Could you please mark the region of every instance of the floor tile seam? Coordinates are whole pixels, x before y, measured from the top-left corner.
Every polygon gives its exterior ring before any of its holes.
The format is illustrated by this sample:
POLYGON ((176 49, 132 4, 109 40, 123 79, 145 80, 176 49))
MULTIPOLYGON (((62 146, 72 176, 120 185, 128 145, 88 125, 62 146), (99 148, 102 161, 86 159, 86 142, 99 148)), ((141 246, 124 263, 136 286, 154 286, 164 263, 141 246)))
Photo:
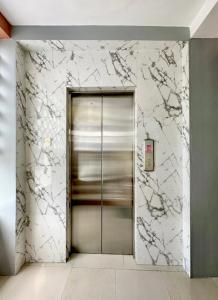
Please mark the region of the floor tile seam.
MULTIPOLYGON (((181 273, 185 273, 185 271, 183 270, 169 270, 152 269, 148 269, 134 268, 122 266, 123 267, 115 267, 99 266, 81 266, 70 264, 65 265, 61 266, 49 265, 34 265, 29 264, 31 265, 25 265, 26 268, 30 267, 37 268, 37 267, 40 268, 45 269, 49 268, 53 269, 53 268, 58 270, 59 269, 67 268, 72 269, 78 268, 85 269, 97 269, 122 270, 143 271, 146 272, 158 272, 181 273)), ((22 270, 21 271, 22 273, 22 270)))
POLYGON ((108 270, 125 271, 132 271, 149 272, 154 272, 161 273, 159 272, 174 273, 186 273, 182 270, 154 270, 150 269, 146 270, 142 269, 124 268, 114 267, 96 267, 80 266, 72 266, 71 269, 80 269, 97 270, 108 270))
MULTIPOLYGON (((171 289, 170 287, 166 280, 166 276, 163 274, 161 274, 161 279, 162 285, 166 291, 167 295, 169 299, 170 300, 175 300, 175 298, 172 294, 171 291, 172 287, 171 289)), ((179 298, 180 300, 180 295, 179 298)))
POLYGON ((58 300, 63 300, 63 297, 65 289, 67 286, 68 281, 72 272, 72 268, 70 268, 66 277, 65 282, 63 286, 62 293, 61 291, 58 297, 58 300))
MULTIPOLYGON (((64 265, 46 265, 46 262, 45 265, 38 265, 34 263, 32 265, 31 263, 29 264, 24 265, 24 267, 31 267, 48 268, 73 268, 92 268, 96 269, 94 268, 100 269, 98 268, 105 269, 118 269, 131 270, 148 271, 152 271, 169 272, 185 272, 185 271, 181 269, 175 270, 171 269, 173 270, 165 269, 166 270, 154 269, 147 267, 149 268, 145 269, 135 267, 125 267, 124 265, 121 267, 108 267, 102 266, 97 267, 93 266, 89 267, 90 266, 77 266, 79 265, 73 266, 73 263, 67 263, 64 265)), ((22 270, 21 271, 22 273, 22 270)))

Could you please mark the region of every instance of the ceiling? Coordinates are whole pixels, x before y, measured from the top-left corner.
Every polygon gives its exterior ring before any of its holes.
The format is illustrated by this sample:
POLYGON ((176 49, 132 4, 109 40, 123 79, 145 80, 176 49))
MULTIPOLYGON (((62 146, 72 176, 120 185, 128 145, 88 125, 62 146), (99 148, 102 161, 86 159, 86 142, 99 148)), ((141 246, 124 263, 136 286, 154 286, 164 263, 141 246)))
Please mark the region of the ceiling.
POLYGON ((144 26, 181 26, 190 27, 194 19, 199 12, 206 1, 204 0, 21 0, 0 0, 0 10, 12 25, 121 25, 144 26))
POLYGON ((218 3, 217 3, 205 19, 204 21, 199 27, 193 36, 195 38, 217 38, 218 36, 218 3))

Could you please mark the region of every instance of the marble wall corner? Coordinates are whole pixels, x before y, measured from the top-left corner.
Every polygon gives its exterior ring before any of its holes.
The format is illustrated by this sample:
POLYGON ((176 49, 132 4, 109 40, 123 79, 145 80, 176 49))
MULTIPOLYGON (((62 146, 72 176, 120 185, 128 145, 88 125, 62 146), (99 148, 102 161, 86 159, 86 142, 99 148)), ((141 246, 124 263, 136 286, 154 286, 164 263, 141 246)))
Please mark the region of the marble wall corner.
POLYGON ((26 119, 26 105, 25 82, 25 54, 23 49, 17 43, 16 48, 16 96, 17 100, 16 107, 16 168, 16 249, 15 268, 15 272, 17 273, 26 260, 25 246, 26 238, 25 232, 27 223, 26 208, 26 194, 25 190, 26 180, 26 166, 25 143, 26 119))

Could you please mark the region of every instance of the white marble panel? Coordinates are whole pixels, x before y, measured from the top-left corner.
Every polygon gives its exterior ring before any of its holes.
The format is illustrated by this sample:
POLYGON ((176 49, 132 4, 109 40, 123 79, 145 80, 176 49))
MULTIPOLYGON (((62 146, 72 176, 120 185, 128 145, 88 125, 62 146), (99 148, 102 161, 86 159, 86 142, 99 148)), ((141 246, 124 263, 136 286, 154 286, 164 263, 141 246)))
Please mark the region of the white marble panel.
POLYGON ((183 266, 186 271, 190 276, 191 270, 191 257, 190 250, 191 246, 190 241, 190 148, 189 137, 190 139, 189 132, 189 46, 190 45, 186 44, 183 49, 182 57, 183 79, 182 107, 183 107, 182 129, 183 137, 183 148, 182 146, 183 152, 183 266))
POLYGON ((181 242, 185 237, 183 223, 185 218, 183 212, 184 198, 188 199, 189 182, 184 180, 184 171, 189 162, 189 158, 185 142, 189 136, 187 129, 188 99, 188 83, 185 79, 184 70, 188 70, 187 51, 187 44, 182 42, 119 41, 26 41, 22 45, 26 48, 25 64, 26 68, 26 129, 27 213, 30 223, 27 229, 27 259, 31 261, 64 261, 66 254, 66 104, 66 87, 90 87, 94 88, 109 87, 135 87, 136 117, 136 183, 135 190, 136 238, 135 242, 136 260, 139 264, 182 265, 184 247, 181 242), (145 172, 143 166, 143 141, 148 136, 155 140, 155 171, 150 173, 145 172))
POLYGON ((17 62, 16 63, 16 89, 17 103, 16 107, 17 111, 17 117, 16 124, 17 122, 16 139, 16 247, 15 270, 16 274, 25 261, 25 228, 27 223, 26 214, 26 197, 25 190, 26 178, 25 174, 26 168, 25 145, 25 137, 26 117, 25 119, 26 111, 26 106, 25 83, 25 56, 24 52, 20 46, 18 45, 16 49, 17 62))

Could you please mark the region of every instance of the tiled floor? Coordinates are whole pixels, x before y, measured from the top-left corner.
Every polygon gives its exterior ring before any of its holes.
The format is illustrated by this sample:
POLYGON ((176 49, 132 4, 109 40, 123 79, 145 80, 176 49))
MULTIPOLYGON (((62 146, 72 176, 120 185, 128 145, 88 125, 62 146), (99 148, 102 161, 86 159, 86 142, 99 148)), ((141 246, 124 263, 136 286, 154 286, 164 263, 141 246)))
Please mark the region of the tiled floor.
POLYGON ((11 277, 0 277, 0 300, 110 300, 114 299, 119 300, 202 300, 218 300, 218 278, 202 279, 194 279, 190 280, 180 268, 164 267, 137 266, 131 256, 113 255, 90 255, 80 254, 73 256, 71 260, 66 264, 30 264, 25 266, 17 276, 11 277))

